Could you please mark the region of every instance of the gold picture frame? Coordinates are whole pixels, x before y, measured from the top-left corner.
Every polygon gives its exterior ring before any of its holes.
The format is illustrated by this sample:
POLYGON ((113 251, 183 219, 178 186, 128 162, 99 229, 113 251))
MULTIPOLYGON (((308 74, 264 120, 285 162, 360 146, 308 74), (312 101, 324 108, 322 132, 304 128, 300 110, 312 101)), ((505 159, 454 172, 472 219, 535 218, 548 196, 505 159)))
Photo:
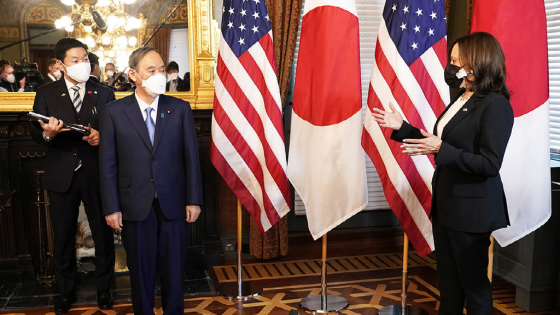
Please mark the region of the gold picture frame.
MULTIPOLYGON (((217 25, 213 20, 213 11, 214 9, 213 0, 188 0, 188 13, 189 49, 191 76, 191 90, 187 92, 175 92, 166 94, 189 102, 193 110, 212 109, 214 94, 214 78, 218 48, 219 32, 217 25)), ((0 94, 0 112, 22 112, 31 111, 34 103, 35 96, 34 92, 6 92, 0 94)), ((122 98, 131 94, 131 92, 116 92, 116 99, 122 98)))

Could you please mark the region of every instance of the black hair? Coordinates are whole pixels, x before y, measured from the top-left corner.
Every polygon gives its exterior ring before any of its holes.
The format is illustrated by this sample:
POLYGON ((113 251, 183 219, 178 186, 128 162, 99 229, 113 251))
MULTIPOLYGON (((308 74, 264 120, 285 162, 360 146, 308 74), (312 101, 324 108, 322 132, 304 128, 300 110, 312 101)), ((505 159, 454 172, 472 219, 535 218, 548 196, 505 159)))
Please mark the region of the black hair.
POLYGON ((166 68, 167 73, 168 72, 172 71, 170 70, 175 70, 179 71, 179 65, 174 61, 170 61, 166 68))
POLYGON ((90 62, 92 69, 93 69, 95 65, 98 65, 99 67, 99 57, 95 54, 91 52, 89 53, 88 54, 88 58, 90 62))
POLYGON ((56 59, 61 61, 62 62, 63 62, 65 57, 68 50, 75 48, 81 48, 85 49, 86 53, 88 52, 88 46, 74 38, 68 37, 70 38, 64 38, 58 41, 55 47, 54 51, 56 59))

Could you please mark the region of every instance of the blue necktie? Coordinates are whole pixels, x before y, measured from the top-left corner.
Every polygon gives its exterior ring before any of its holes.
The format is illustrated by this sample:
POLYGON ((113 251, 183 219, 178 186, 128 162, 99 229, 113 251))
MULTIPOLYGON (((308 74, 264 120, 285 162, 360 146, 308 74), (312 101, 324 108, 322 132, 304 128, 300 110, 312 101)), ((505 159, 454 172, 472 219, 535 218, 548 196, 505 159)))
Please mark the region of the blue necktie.
POLYGON ((155 124, 151 116, 151 111, 152 113, 153 108, 149 107, 146 108, 147 115, 145 123, 146 123, 147 128, 150 140, 153 146, 154 141, 155 129, 155 124))

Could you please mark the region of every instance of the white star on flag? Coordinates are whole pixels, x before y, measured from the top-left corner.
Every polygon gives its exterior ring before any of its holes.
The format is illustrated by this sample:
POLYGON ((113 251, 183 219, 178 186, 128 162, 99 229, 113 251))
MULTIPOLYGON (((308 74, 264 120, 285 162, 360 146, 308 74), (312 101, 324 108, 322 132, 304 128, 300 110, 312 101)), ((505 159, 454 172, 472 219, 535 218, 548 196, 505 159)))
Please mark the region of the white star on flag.
POLYGON ((227 26, 229 27, 227 28, 233 28, 233 22, 230 21, 227 26))
POLYGON ((413 49, 414 50, 418 48, 418 44, 413 42, 413 44, 411 46, 413 49))
POLYGON ((255 25, 252 29, 253 32, 256 33, 258 32, 258 27, 255 25))
POLYGON ((415 33, 418 32, 420 32, 420 26, 416 26, 415 28, 414 26, 415 33))
POLYGON ((435 35, 434 34, 434 30, 433 29, 429 29, 428 34, 429 32, 429 36, 435 35))
POLYGON ((409 7, 407 6, 405 6, 403 10, 405 12, 403 13, 408 13, 409 11, 409 7))
POLYGON ((430 15, 432 18, 433 19, 437 18, 437 14, 434 12, 433 11, 431 15, 430 15))
POLYGON ((402 24, 400 27, 402 30, 403 32, 406 28, 407 29, 406 25, 407 24, 403 23, 402 24))
POLYGON ((243 16, 247 15, 246 14, 246 10, 243 10, 239 13, 243 16))
POLYGON ((418 16, 423 15, 422 12, 422 11, 423 10, 419 9, 415 12, 418 16))
POLYGON ((252 15, 255 19, 260 18, 259 14, 260 13, 256 12, 252 15))
POLYGON ((232 14, 234 13, 234 9, 232 7, 229 9, 229 13, 232 14))
POLYGON ((243 24, 241 24, 239 28, 240 29, 243 31, 245 30, 245 25, 243 24))
POLYGON ((245 44, 244 41, 243 37, 242 39, 241 37, 238 42, 239 42, 240 46, 241 45, 245 44))
POLYGON ((397 10, 397 6, 395 3, 392 7, 392 11, 396 11, 397 10))

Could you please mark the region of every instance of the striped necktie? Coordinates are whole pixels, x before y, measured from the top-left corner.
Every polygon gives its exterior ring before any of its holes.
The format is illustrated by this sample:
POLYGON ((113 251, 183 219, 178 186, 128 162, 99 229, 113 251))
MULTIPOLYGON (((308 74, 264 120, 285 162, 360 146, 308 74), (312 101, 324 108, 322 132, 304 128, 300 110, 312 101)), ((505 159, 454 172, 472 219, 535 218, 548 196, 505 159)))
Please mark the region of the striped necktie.
POLYGON ((71 87, 71 88, 74 92, 73 99, 73 103, 77 113, 79 113, 81 108, 82 102, 79 91, 80 90, 80 86, 76 85, 74 86, 71 87))

